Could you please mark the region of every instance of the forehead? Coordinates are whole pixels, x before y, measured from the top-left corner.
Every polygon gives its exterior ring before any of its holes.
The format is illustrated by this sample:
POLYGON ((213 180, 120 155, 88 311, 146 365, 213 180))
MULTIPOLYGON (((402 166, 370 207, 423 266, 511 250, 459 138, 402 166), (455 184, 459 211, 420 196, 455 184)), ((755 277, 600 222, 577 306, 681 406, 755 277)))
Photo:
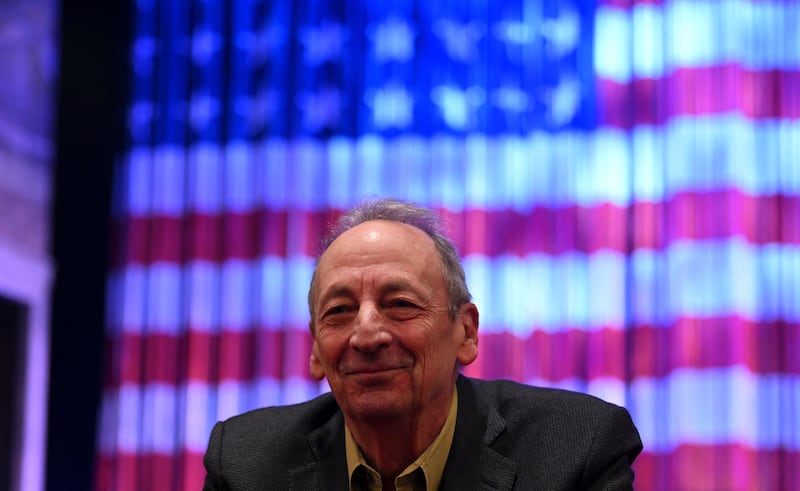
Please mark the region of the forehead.
POLYGON ((426 233, 412 226, 396 222, 375 220, 363 223, 346 231, 333 242, 320 258, 317 269, 318 278, 321 283, 330 283, 349 271, 360 270, 369 267, 382 267, 386 272, 395 271, 412 275, 416 274, 426 276, 433 272, 441 276, 441 270, 437 251, 433 241, 426 233))

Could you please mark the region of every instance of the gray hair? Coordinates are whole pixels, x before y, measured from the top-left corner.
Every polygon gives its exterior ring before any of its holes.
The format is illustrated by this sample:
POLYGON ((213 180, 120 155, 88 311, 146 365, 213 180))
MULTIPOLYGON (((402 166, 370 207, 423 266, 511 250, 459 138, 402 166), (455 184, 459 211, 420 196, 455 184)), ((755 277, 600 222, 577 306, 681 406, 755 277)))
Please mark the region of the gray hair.
POLYGON ((451 319, 455 319, 462 305, 472 300, 466 284, 465 275, 458 251, 449 239, 442 233, 442 218, 431 210, 411 203, 390 198, 368 198, 341 215, 328 234, 322 241, 322 246, 317 258, 308 294, 308 304, 312 331, 314 319, 314 295, 317 277, 317 269, 320 258, 334 240, 348 230, 363 223, 374 220, 384 220, 397 222, 412 226, 426 233, 433 241, 441 262, 443 275, 447 289, 448 311, 451 319))

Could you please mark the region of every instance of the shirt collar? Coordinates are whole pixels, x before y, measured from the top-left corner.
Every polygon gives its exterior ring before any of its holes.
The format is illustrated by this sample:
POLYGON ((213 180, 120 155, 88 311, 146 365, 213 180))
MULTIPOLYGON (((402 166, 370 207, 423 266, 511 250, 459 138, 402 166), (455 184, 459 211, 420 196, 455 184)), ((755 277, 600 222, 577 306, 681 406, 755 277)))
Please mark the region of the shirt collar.
MULTIPOLYGON (((396 489, 421 489, 421 483, 425 483, 425 490, 430 491, 438 490, 442 477, 454 435, 458 404, 457 391, 454 387, 449 412, 442 428, 436 438, 427 449, 396 478, 396 489)), ((381 490, 380 474, 368 464, 361 450, 355 441, 349 428, 345 425, 345 437, 346 453, 350 490, 381 490)))

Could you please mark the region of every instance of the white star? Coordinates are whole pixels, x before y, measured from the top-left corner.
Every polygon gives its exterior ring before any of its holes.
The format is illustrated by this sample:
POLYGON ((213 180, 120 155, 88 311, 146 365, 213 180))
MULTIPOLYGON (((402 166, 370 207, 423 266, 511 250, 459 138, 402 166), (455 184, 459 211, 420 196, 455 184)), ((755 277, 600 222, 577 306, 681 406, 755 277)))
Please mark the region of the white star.
POLYGON ((482 24, 477 22, 472 22, 463 24, 445 20, 441 20, 434 23, 433 30, 444 42, 446 51, 453 58, 467 63, 475 58, 475 45, 483 35, 484 28, 482 24))
POLYGON ((207 64, 208 62, 222 46, 222 40, 221 36, 212 30, 206 29, 198 29, 193 32, 191 43, 191 55, 193 60, 196 64, 201 66, 207 64))
POLYGON ((214 119, 219 114, 219 102, 214 98, 204 93, 192 94, 189 105, 189 120, 191 125, 195 131, 200 131, 206 127, 210 121, 214 119))
POLYGON ((413 29, 404 21, 396 19, 391 19, 384 22, 374 25, 369 26, 367 30, 367 36, 373 41, 374 45, 375 54, 378 59, 387 60, 394 59, 400 61, 406 61, 414 57, 414 39, 415 33, 413 29))
POLYGON ((249 131, 254 132, 262 130, 270 119, 277 113, 278 107, 280 100, 277 91, 273 90, 266 90, 252 97, 245 96, 239 98, 235 101, 234 110, 240 116, 246 118, 249 131))
POLYGON ((473 86, 466 90, 462 90, 452 86, 441 85, 433 88, 431 94, 432 99, 441 109, 443 118, 446 124, 452 128, 457 129, 465 129, 472 118, 474 108, 482 104, 485 100, 485 94, 482 88, 478 86, 473 86))
POLYGON ((242 52, 246 53, 257 63, 269 58, 271 54, 279 50, 286 40, 286 30, 278 25, 265 25, 261 30, 256 32, 250 31, 241 31, 236 38, 236 45, 242 52))
POLYGON ((502 21, 495 24, 493 30, 495 37, 504 42, 509 44, 524 45, 534 42, 536 38, 534 31, 527 23, 516 21, 502 21))
POLYGON ((134 43, 132 49, 132 63, 134 70, 138 76, 144 76, 150 73, 153 67, 153 59, 156 53, 157 47, 157 43, 154 38, 145 36, 137 39, 134 43))
POLYGON ((132 104, 129 111, 128 122, 130 132, 133 137, 137 139, 145 136, 149 126, 157 113, 157 106, 149 101, 139 101, 132 104))
POLYGON ((543 37, 549 41, 548 49, 558 57, 562 57, 575 49, 579 42, 580 34, 580 19, 578 14, 575 9, 568 6, 562 6, 560 10, 557 18, 544 20, 541 28, 543 37))
POLYGON ((299 35, 301 42, 305 45, 304 58, 309 65, 315 66, 330 60, 334 60, 339 57, 344 43, 348 36, 346 32, 340 24, 327 22, 318 27, 306 27, 302 29, 299 35))
POLYGON ((529 102, 529 97, 527 93, 513 86, 501 86, 492 93, 492 100, 494 105, 507 112, 521 112, 527 109, 529 102))
POLYGON ((369 93, 365 97, 365 103, 373 109, 373 120, 376 127, 381 128, 395 127, 400 128, 408 127, 411 123, 413 118, 413 99, 405 88, 401 86, 391 86, 369 93))
POLYGON ((556 127, 564 126, 570 122, 577 113, 580 105, 580 83, 573 75, 567 75, 561 77, 557 86, 545 95, 549 107, 548 116, 549 121, 556 127))
POLYGON ((339 90, 333 87, 324 87, 317 92, 301 94, 299 102, 303 117, 303 125, 306 130, 314 132, 333 125, 338 121, 341 111, 341 94, 339 90))

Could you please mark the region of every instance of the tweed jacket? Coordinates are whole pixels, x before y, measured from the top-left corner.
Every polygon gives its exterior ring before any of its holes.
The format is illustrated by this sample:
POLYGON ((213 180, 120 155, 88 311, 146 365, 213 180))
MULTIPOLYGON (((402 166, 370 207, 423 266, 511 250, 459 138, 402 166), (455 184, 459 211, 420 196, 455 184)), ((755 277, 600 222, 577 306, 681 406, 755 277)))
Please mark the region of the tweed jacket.
MULTIPOLYGON (((458 409, 455 433, 440 489, 445 490, 632 490, 633 474, 631 464, 642 448, 641 440, 628 412, 624 409, 588 395, 556 389, 538 388, 507 381, 487 381, 458 376, 458 409)), ((206 469, 204 491, 305 490, 348 490, 343 415, 331 394, 325 394, 310 401, 295 405, 258 409, 229 419, 214 426, 204 459, 206 469)))

